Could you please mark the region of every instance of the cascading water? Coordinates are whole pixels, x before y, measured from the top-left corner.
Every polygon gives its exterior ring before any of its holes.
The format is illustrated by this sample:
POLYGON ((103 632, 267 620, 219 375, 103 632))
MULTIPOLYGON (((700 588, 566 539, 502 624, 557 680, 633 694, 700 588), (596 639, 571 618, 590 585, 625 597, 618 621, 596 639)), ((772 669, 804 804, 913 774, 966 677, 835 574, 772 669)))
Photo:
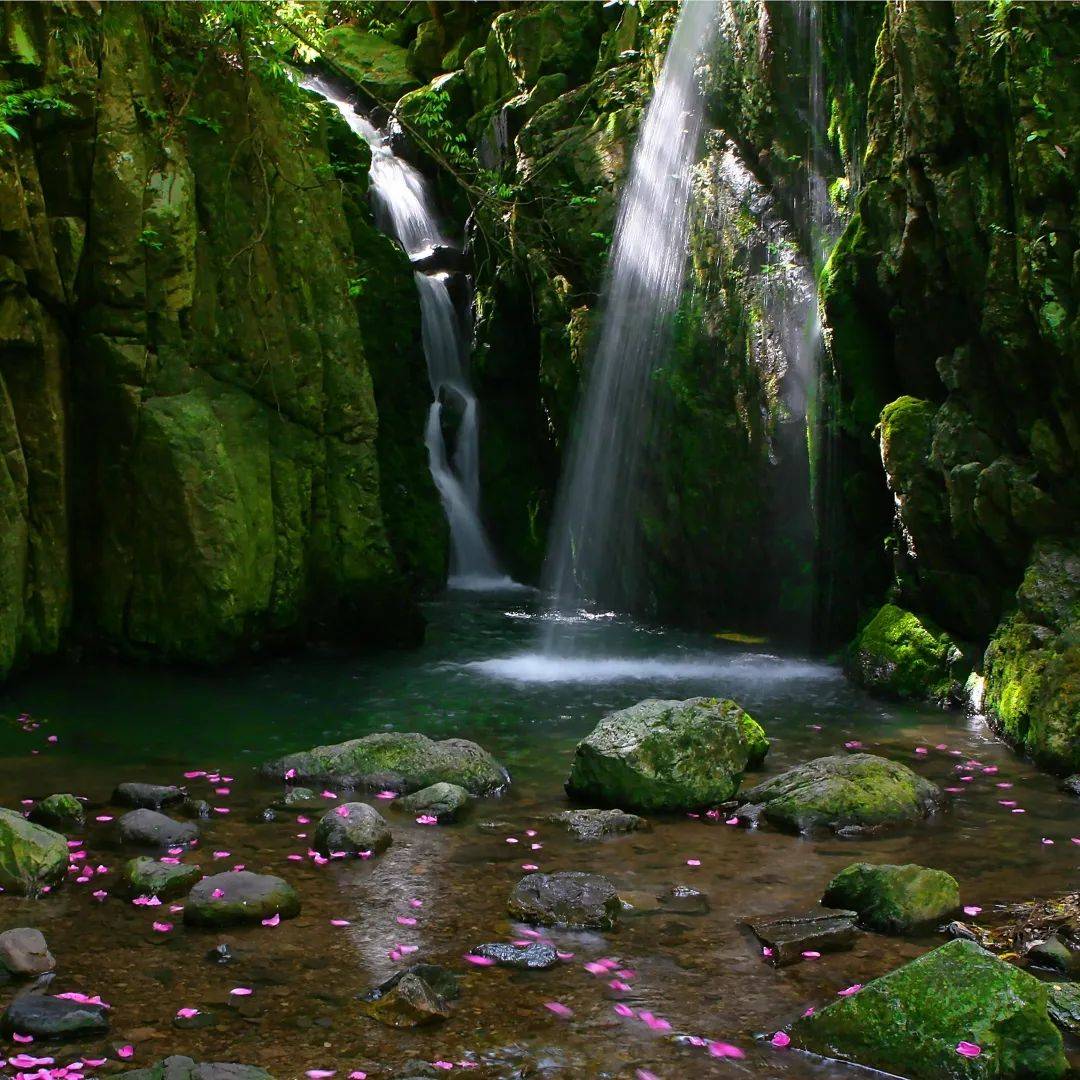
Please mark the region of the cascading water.
MULTIPOLYGON (((479 408, 465 371, 466 346, 458 315, 448 287, 449 274, 439 271, 415 270, 414 275, 421 305, 422 339, 433 397, 424 434, 430 470, 448 521, 451 545, 449 587, 478 590, 514 587, 515 583, 502 573, 480 518, 479 443, 479 408), (443 427, 443 409, 448 406, 461 413, 452 457, 448 452, 443 427)), ((310 76, 301 84, 336 107, 352 131, 369 144, 372 154, 370 180, 377 225, 396 239, 414 264, 428 260, 440 249, 451 246, 440 227, 423 174, 393 153, 388 136, 355 110, 349 101, 323 80, 310 76)))

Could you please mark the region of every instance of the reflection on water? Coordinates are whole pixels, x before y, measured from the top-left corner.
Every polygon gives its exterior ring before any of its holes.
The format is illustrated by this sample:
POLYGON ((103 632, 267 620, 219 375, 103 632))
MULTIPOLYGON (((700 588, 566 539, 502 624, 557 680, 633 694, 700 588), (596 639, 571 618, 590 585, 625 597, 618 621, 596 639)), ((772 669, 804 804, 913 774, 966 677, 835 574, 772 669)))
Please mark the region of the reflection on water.
POLYGON ((216 871, 237 864, 281 874, 300 890, 305 909, 297 920, 218 934, 192 930, 152 931, 159 914, 121 900, 115 874, 124 857, 110 823, 91 822, 83 836, 89 861, 110 868, 88 885, 70 883, 42 902, 0 897, 3 926, 39 925, 58 959, 57 989, 103 994, 112 1006, 113 1043, 133 1042, 138 1066, 175 1052, 262 1064, 279 1078, 300 1077, 308 1069, 364 1070, 374 1079, 424 1074, 415 1062, 476 1062, 473 1077, 633 1077, 639 1068, 663 1077, 857 1078, 856 1070, 773 1049, 757 1040, 855 981, 864 982, 940 941, 862 936, 853 950, 777 971, 765 964, 740 920, 812 907, 832 874, 855 860, 917 862, 946 869, 960 879, 964 903, 983 907, 1075 888, 1080 826, 1075 802, 991 737, 979 720, 873 702, 825 664, 761 653, 710 638, 607 620, 590 624, 590 659, 550 660, 535 653, 536 619, 530 598, 454 595, 429 607, 430 633, 422 650, 355 657, 317 653, 216 674, 84 666, 23 679, 0 698, 0 719, 30 711, 41 728, 0 723, 0 802, 71 789, 103 805, 118 780, 179 781, 184 771, 218 768, 235 777, 224 797, 202 779, 188 781, 193 793, 228 811, 205 824, 199 848, 184 858, 216 871), (953 791, 949 812, 929 824, 872 839, 800 838, 684 817, 657 818, 653 831, 584 846, 545 822, 546 815, 569 805, 561 788, 574 745, 604 713, 649 696, 733 695, 765 727, 772 741, 766 774, 859 740, 868 750, 898 759, 953 791), (377 860, 316 866, 305 857, 312 822, 257 820, 274 789, 256 781, 250 766, 283 751, 386 729, 475 737, 506 762, 515 779, 506 797, 481 803, 459 826, 424 827, 374 799, 395 830, 393 847, 377 860), (470 969, 460 957, 479 943, 520 938, 505 916, 505 901, 525 865, 606 872, 623 891, 649 895, 682 881, 708 893, 712 911, 703 917, 662 913, 629 919, 611 936, 554 933, 554 943, 574 957, 552 972, 470 969), (463 975, 463 996, 449 1022, 416 1032, 393 1032, 357 1015, 353 999, 399 966, 391 954, 449 966, 463 975), (609 955, 634 972, 630 991, 616 991, 581 965, 609 955), (677 1033, 723 1040, 747 1051, 742 1061, 718 1060, 673 1039, 677 1033), (616 1002, 666 1018, 674 1032, 659 1032, 614 1012, 616 1002), (181 1006, 213 1016, 208 1027, 179 1031, 172 1019, 181 1006), (204 953, 223 939, 236 955, 231 965, 209 964, 204 953), (254 988, 241 1010, 228 993, 235 985, 254 988), (543 1006, 554 1000, 574 1011, 563 1021, 543 1006), (972 759, 995 773, 963 768, 972 759))

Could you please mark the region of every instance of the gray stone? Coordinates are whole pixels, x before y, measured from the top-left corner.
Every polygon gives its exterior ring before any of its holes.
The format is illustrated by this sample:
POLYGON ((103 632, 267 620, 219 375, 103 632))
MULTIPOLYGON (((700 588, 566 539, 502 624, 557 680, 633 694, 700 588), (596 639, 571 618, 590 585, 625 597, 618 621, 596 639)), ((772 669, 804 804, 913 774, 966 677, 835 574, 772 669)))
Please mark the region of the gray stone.
POLYGON ((383 817, 372 807, 363 803, 351 802, 336 806, 322 817, 315 830, 312 847, 326 857, 335 852, 345 852, 351 854, 362 852, 380 853, 390 846, 392 838, 389 826, 383 817))
POLYGON ((1074 774, 1069 776, 1062 781, 1062 789, 1068 793, 1076 797, 1080 797, 1080 774, 1074 774))
POLYGON ((162 848, 190 845, 198 839, 198 827, 190 822, 180 822, 153 810, 143 808, 132 811, 122 816, 118 823, 121 840, 126 843, 162 848))
POLYGON ((548 874, 535 873, 523 878, 514 888, 508 902, 508 912, 512 918, 539 925, 568 928, 610 930, 616 925, 621 909, 621 903, 615 886, 604 876, 586 872, 573 871, 548 874))
POLYGON ((543 970, 556 966, 559 960, 555 947, 539 942, 532 942, 522 946, 509 943, 491 943, 478 946, 472 950, 472 954, 492 960, 502 966, 528 970, 543 970))
POLYGON ((134 782, 126 782, 118 785, 113 794, 112 801, 115 805, 158 810, 167 805, 182 802, 187 794, 182 788, 172 785, 162 785, 134 782))
POLYGON ((413 1028, 445 1020, 451 1013, 445 999, 417 974, 406 973, 385 990, 381 988, 359 1001, 359 1008, 362 1013, 388 1026, 396 1028, 413 1028))
POLYGON ((53 970, 56 962, 49 950, 46 940, 42 933, 34 928, 15 928, 0 933, 0 966, 15 975, 27 977, 37 976, 53 970))
POLYGON ((177 1055, 169 1057, 149 1068, 129 1071, 119 1074, 128 1080, 275 1080, 272 1075, 259 1067, 229 1063, 196 1063, 192 1058, 177 1055))
POLYGON ((104 1006, 79 1003, 68 999, 37 994, 23 994, 13 1000, 0 1018, 0 1031, 9 1036, 16 1034, 32 1036, 36 1039, 61 1041, 106 1034, 109 1026, 107 1012, 104 1006))
POLYGON ((648 831, 651 827, 647 819, 634 814, 626 813, 619 809, 580 809, 563 811, 551 815, 547 818, 548 822, 561 826, 579 839, 586 841, 598 840, 608 836, 623 834, 639 831, 648 831))
POLYGON ((468 791, 455 784, 441 782, 422 789, 410 795, 397 799, 393 804, 394 808, 411 815, 430 815, 436 817, 441 822, 453 820, 469 805, 471 798, 468 791))
POLYGON ((1026 951, 1025 956, 1029 963, 1038 967, 1051 969, 1067 975, 1073 975, 1080 971, 1080 955, 1056 934, 1052 934, 1043 941, 1034 944, 1026 951))
POLYGON ((800 961, 803 951, 830 952, 850 949, 858 932, 855 912, 841 909, 817 908, 805 913, 788 916, 748 919, 747 924, 764 947, 771 950, 770 962, 777 966, 783 966, 800 961))
POLYGON ((708 898, 705 894, 692 887, 676 883, 660 896, 660 901, 666 910, 680 914, 699 915, 706 914, 711 910, 708 898))
POLYGON ((188 895, 184 909, 184 923, 191 925, 212 927, 255 922, 277 915, 284 919, 293 918, 300 913, 300 900, 294 888, 279 877, 253 873, 249 871, 230 871, 206 877, 196 884, 188 895))

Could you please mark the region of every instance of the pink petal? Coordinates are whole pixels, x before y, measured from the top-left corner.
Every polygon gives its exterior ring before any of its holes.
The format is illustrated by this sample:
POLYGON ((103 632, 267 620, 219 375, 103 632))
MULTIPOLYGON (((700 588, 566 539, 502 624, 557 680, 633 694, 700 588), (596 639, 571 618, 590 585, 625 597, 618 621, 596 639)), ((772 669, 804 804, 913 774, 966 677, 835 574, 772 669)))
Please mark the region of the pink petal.
POLYGON ((170 932, 173 928, 173 923, 159 922, 155 921, 152 925, 155 932, 164 933, 170 932))
POLYGON ((478 967, 491 966, 496 962, 493 959, 486 957, 473 954, 465 954, 463 958, 465 961, 478 967))
POLYGON ((806 950, 801 952, 801 956, 806 959, 815 959, 820 958, 821 955, 820 952, 812 950, 806 950))
POLYGON ((698 859, 686 859, 686 865, 692 867, 698 867, 701 865, 701 861, 698 859))
POLYGON ((417 919, 413 917, 403 916, 396 916, 396 922, 402 926, 411 927, 417 925, 417 919))
POLYGON ((12 1038, 16 1043, 25 1044, 33 1043, 35 1037, 27 1035, 22 1035, 17 1033, 13 1033, 12 1038))
POLYGON ((980 906, 972 905, 968 905, 963 908, 964 913, 969 916, 976 916, 981 913, 982 909, 980 906))
POLYGON ((337 799, 338 795, 328 790, 324 790, 321 794, 321 797, 328 799, 337 799))
POLYGON ((568 1018, 573 1015, 573 1011, 564 1004, 557 1002, 546 1002, 543 1006, 556 1015, 562 1018, 568 1018))
POLYGON ((236 987, 230 990, 230 994, 234 996, 249 996, 253 993, 252 989, 245 987, 236 987))
POLYGON ((339 927, 347 926, 351 925, 350 921, 345 919, 335 918, 330 920, 330 924, 334 926, 339 927))
POLYGON ((200 1010, 192 1007, 183 1007, 177 1011, 176 1016, 180 1018, 191 1018, 200 1014, 200 1010))
POLYGON ((335 808, 334 812, 339 816, 343 818, 348 818, 350 812, 348 806, 343 804, 335 808))
POLYGON ((837 992, 839 996, 851 996, 859 992, 862 988, 862 984, 854 984, 837 992))
POLYGON ((745 1053, 739 1047, 722 1042, 711 1042, 707 1044, 711 1056, 722 1058, 727 1058, 740 1059, 745 1057, 745 1053))
POLYGON ((279 914, 277 913, 268 918, 261 920, 261 924, 265 926, 272 927, 278 926, 281 920, 279 914))
POLYGON ((375 797, 381 799, 390 800, 398 797, 398 793, 390 790, 385 790, 377 793, 375 797))
POLYGON ((629 1006, 621 1002, 614 1005, 614 1011, 620 1016, 627 1018, 632 1018, 634 1015, 634 1010, 629 1006))
POLYGON ((312 1069, 306 1071, 305 1074, 310 1080, 327 1080, 335 1075, 335 1070, 312 1069))
POLYGON ((134 1054, 134 1048, 130 1044, 119 1047, 117 1050, 117 1056, 122 1059, 130 1059, 134 1054))
POLYGON ((780 1048, 786 1047, 790 1044, 791 1040, 789 1035, 782 1031, 778 1031, 771 1037, 770 1041, 773 1046, 780 1048))
POLYGON ((974 1058, 979 1056, 982 1052, 981 1047, 977 1044, 965 1041, 960 1041, 955 1048, 957 1053, 968 1058, 974 1058))
POLYGON ((416 817, 416 822, 421 825, 437 825, 438 819, 434 815, 423 814, 416 817))

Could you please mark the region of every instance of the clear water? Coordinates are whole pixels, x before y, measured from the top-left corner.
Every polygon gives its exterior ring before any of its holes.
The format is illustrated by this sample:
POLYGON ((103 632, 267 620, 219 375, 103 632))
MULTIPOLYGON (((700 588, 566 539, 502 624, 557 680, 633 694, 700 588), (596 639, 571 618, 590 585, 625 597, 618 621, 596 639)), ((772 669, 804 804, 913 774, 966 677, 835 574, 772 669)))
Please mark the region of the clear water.
MULTIPOLYGON (((184 858, 218 870, 238 863, 284 876, 299 888, 305 909, 296 921, 217 934, 183 929, 177 915, 89 895, 93 888, 114 889, 112 869, 90 886, 71 883, 39 902, 2 897, 3 925, 39 925, 58 959, 56 989, 100 993, 112 1004, 113 1037, 83 1048, 94 1054, 129 1041, 137 1067, 174 1052, 261 1064, 279 1078, 301 1077, 307 1069, 366 1070, 373 1079, 416 1075, 416 1062, 477 1061, 476 1077, 633 1077, 644 1068, 667 1080, 684 1077, 857 1078, 859 1071, 772 1048, 757 1040, 854 982, 865 982, 942 940, 935 934, 901 940, 865 934, 852 951, 774 971, 740 922, 746 916, 805 910, 815 904, 830 876, 856 860, 918 862, 947 869, 961 881, 963 902, 983 907, 1075 889, 1080 814, 1054 783, 997 742, 978 719, 873 702, 821 662, 603 618, 581 620, 592 653, 607 660, 558 669, 537 650, 538 597, 518 590, 500 596, 452 594, 428 607, 429 639, 419 651, 358 655, 311 653, 224 673, 167 672, 86 664, 25 678, 0 696, 0 801, 9 806, 52 791, 72 790, 103 806, 118 780, 179 781, 186 770, 217 768, 233 778, 197 850, 184 858), (857 740, 958 791, 947 814, 916 828, 869 839, 804 838, 677 817, 656 819, 653 831, 593 845, 576 844, 542 819, 568 804, 561 787, 575 743, 608 711, 647 697, 704 694, 734 695, 764 726, 772 739, 767 774, 857 740), (254 764, 285 751, 389 728, 475 738, 508 764, 515 781, 505 798, 482 802, 457 826, 423 827, 373 799, 394 827, 394 845, 376 860, 319 867, 287 856, 306 851, 305 826, 288 817, 268 825, 257 820, 275 788, 255 779, 254 764), (473 945, 520 936, 505 916, 506 897, 528 861, 546 870, 589 869, 608 874, 622 890, 649 893, 683 881, 709 894, 708 916, 655 915, 628 920, 611 935, 554 933, 556 944, 576 956, 556 970, 534 974, 471 968, 460 959, 473 945), (398 967, 388 955, 399 943, 418 946, 412 958, 443 964, 463 974, 463 995, 450 1020, 429 1029, 394 1032, 358 1015, 353 1000, 398 967), (724 1062, 613 1012, 617 999, 668 1019, 676 1032, 736 1043, 748 1057, 724 1062), (630 992, 615 992, 581 965, 611 955, 636 972, 630 992), (178 1031, 171 1020, 181 1006, 215 1014, 213 1027, 178 1031), (959 784, 957 766, 971 757, 999 771, 959 784), (224 968, 203 958, 219 940, 229 941, 237 960, 224 968), (25 709, 42 726, 27 732, 13 720, 25 709), (254 989, 240 1009, 228 993, 236 985, 254 989), (568 1021, 551 1014, 546 1002, 561 1002, 574 1011, 568 1021), (998 802, 1011 796, 1027 813, 1017 816, 998 802), (176 925, 164 935, 151 929, 163 917, 176 925), (503 824, 487 833, 476 824, 493 818, 503 824)), ((92 823, 82 836, 91 863, 117 867, 123 858, 109 823, 92 823)), ((204 780, 192 780, 192 795, 208 795, 204 780)))

